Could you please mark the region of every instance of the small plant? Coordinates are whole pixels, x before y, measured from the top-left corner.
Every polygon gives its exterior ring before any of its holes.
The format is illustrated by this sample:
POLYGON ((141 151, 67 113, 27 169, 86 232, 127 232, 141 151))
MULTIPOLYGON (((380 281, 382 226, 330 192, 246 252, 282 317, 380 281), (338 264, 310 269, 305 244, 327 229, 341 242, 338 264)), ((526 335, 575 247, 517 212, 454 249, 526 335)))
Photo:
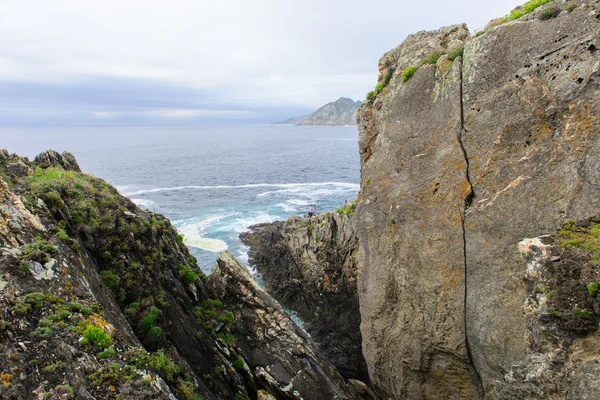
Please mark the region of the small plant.
POLYGON ((365 180, 366 184, 370 184, 371 182, 371 178, 368 178, 365 180))
POLYGON ((176 236, 176 240, 178 244, 183 245, 184 241, 184 236, 181 234, 177 234, 176 236))
POLYGON ((573 310, 577 318, 588 319, 592 319, 593 315, 594 314, 586 309, 581 309, 578 307, 574 307, 573 310))
POLYGON ((35 331, 31 334, 36 337, 42 339, 46 339, 50 337, 50 335, 54 332, 48 327, 39 327, 35 329, 35 331))
POLYGON ((233 365, 236 369, 240 370, 244 369, 245 363, 245 362, 242 356, 240 355, 238 355, 236 359, 233 361, 233 365))
POLYGON ((553 6, 550 6, 541 11, 539 18, 542 20, 548 20, 555 17, 559 15, 561 10, 553 6))
POLYGON ((116 350, 113 348, 115 347, 110 347, 99 353, 98 354, 98 358, 103 359, 108 359, 113 358, 116 354, 116 350))
POLYGON ((457 57, 461 57, 462 59, 464 52, 464 47, 459 47, 449 52, 448 56, 448 60, 450 61, 454 61, 457 57))
POLYGON ((587 290, 590 296, 595 297, 597 296, 599 288, 598 285, 598 283, 589 283, 591 284, 587 285, 587 290))
POLYGON ((100 274, 101 279, 105 282, 108 287, 113 288, 117 288, 119 285, 120 281, 119 277, 115 275, 112 271, 106 270, 102 270, 101 269, 100 274))
POLYGON ((180 263, 179 272, 180 277, 184 284, 188 284, 188 285, 194 282, 195 282, 198 277, 197 273, 191 270, 191 268, 186 265, 180 263))
POLYGON ((376 94, 380 94, 383 90, 384 86, 382 83, 378 83, 375 88, 375 92, 376 94))
POLYGON ((539 7, 553 0, 531 0, 513 10, 507 15, 502 19, 502 23, 509 22, 520 18, 532 12, 539 7))
POLYGON ((417 69, 417 68, 413 66, 410 66, 408 67, 402 71, 401 76, 403 82, 405 82, 407 81, 416 73, 417 69))
POLYGON ((46 365, 42 370, 43 372, 48 373, 53 372, 61 368, 63 363, 62 361, 57 361, 57 362, 46 365))
MULTIPOLYGON (((152 306, 142 321, 142 330, 145 336, 150 336, 151 331, 156 327, 154 324, 158 318, 158 308, 152 306)), ((153 335, 156 335, 157 333, 156 329, 154 329, 153 335)))
POLYGON ((562 315, 563 314, 555 309, 556 308, 550 307, 549 309, 549 313, 552 317, 557 318, 561 317, 562 315))
POLYGON ((75 397, 74 391, 72 387, 67 384, 63 384, 65 385, 59 385, 55 387, 52 393, 52 398, 63 399, 65 400, 70 399, 74 399, 75 397))
POLYGON ((22 261, 20 266, 21 268, 21 270, 26 277, 30 276, 32 275, 28 262, 24 261, 22 261))
POLYGON ((371 91, 367 93, 367 99, 369 100, 373 100, 376 96, 375 92, 373 91, 371 91))
POLYGON ((60 229, 59 229, 56 234, 57 235, 55 236, 64 241, 69 241, 70 237, 68 235, 64 230, 60 229))
POLYGON ((383 79, 383 85, 386 86, 388 85, 392 77, 392 73, 389 71, 387 71, 384 76, 383 79))
POLYGON ((573 3, 567 5, 566 9, 569 13, 573 11, 577 8, 577 4, 573 3))
POLYGON ((479 30, 481 31, 477 31, 475 35, 475 37, 479 37, 485 34, 487 32, 484 30, 479 30))
POLYGON ((437 50, 435 50, 428 54, 427 62, 429 65, 436 64, 442 54, 443 53, 437 50))
POLYGON ((83 332, 83 344, 91 344, 97 346, 101 348, 105 348, 109 346, 112 341, 110 335, 103 329, 97 326, 90 324, 88 324, 83 332))

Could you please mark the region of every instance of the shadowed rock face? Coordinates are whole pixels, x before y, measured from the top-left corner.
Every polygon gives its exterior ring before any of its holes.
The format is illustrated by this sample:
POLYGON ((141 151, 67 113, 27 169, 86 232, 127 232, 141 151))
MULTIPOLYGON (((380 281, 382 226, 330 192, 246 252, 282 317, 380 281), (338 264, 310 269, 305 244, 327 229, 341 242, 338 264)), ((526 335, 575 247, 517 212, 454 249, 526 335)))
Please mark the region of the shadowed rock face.
MULTIPOLYGON (((599 4, 594 1, 544 21, 539 17, 541 9, 519 21, 496 26, 478 38, 470 38, 462 25, 413 35, 380 60, 380 83, 391 77, 381 93, 361 107, 358 114, 362 180, 357 215, 359 278, 358 284, 362 323, 363 349, 372 383, 385 396, 396 399, 441 398, 514 398, 516 392, 501 392, 511 366, 520 363, 525 370, 531 361, 529 344, 523 340, 530 326, 522 310, 526 294, 524 280, 525 265, 517 244, 525 238, 552 233, 568 219, 583 219, 600 212, 600 119, 599 54, 596 50, 600 43, 599 4), (442 55, 434 65, 423 65, 404 83, 400 74, 411 64, 416 66, 438 47, 457 46, 464 41, 464 57, 451 62, 442 55)), ((537 382, 539 393, 560 393, 549 389, 549 381, 537 382)), ((592 389, 579 388, 579 398, 592 398, 592 389)), ((564 5, 559 1, 549 4, 558 7, 564 5)))
POLYGON ((356 262, 357 240, 352 219, 336 213, 329 213, 310 218, 290 217, 287 221, 253 226, 251 232, 242 235, 243 242, 250 246, 250 263, 256 266, 267 289, 275 298, 288 308, 297 312, 311 336, 319 346, 328 360, 335 366, 346 379, 353 378, 368 382, 368 375, 361 349, 360 316, 356 283, 357 267, 356 262))

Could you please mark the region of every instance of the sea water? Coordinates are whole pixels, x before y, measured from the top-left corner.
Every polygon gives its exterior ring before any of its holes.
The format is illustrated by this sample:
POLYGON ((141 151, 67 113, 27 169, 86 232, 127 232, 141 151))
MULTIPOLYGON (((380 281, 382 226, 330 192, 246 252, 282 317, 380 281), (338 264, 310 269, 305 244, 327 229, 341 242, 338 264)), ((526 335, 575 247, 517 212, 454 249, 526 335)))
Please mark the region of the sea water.
POLYGON ((309 204, 316 204, 318 212, 331 211, 355 197, 359 189, 359 160, 356 127, 337 127, 257 125, 247 126, 52 128, 0 128, 0 147, 31 158, 43 150, 69 151, 75 155, 83 171, 106 180, 139 206, 166 215, 184 236, 184 240, 204 271, 209 272, 220 252, 228 248, 244 265, 248 263, 247 247, 240 242, 239 235, 255 224, 287 219, 288 215, 304 215, 309 204))

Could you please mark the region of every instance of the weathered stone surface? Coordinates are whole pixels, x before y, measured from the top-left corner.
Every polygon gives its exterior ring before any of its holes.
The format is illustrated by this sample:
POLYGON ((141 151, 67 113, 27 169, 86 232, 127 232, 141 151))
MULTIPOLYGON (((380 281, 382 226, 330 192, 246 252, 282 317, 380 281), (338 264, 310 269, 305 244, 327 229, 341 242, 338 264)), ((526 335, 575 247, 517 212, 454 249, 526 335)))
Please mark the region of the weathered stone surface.
POLYGON ((382 72, 390 65, 396 65, 394 74, 389 84, 378 97, 380 109, 365 103, 359 112, 360 144, 363 162, 357 219, 359 242, 359 293, 362 323, 363 351, 374 387, 385 396, 393 398, 477 398, 479 394, 477 376, 470 363, 465 338, 464 313, 464 260, 462 218, 463 204, 470 191, 466 175, 467 166, 458 138, 461 127, 461 68, 460 57, 451 62, 443 55, 435 65, 423 65, 407 82, 402 82, 401 71, 411 65, 418 65, 432 51, 451 41, 467 38, 468 34, 463 26, 455 26, 432 32, 424 32, 411 36, 400 46, 384 56, 379 64, 382 72))
POLYGON ((65 151, 61 154, 56 151, 52 150, 48 150, 40 154, 34 159, 34 163, 45 168, 49 167, 54 166, 60 167, 66 170, 71 170, 77 172, 82 172, 74 156, 70 153, 65 151))
MULTIPOLYGON (((527 333, 532 321, 523 312, 523 302, 527 297, 523 264, 518 245, 523 238, 552 233, 568 219, 582 219, 600 213, 600 88, 599 84, 600 2, 590 1, 569 12, 554 13, 544 21, 541 8, 518 21, 494 24, 484 35, 469 39, 460 26, 414 35, 380 60, 380 83, 393 71, 389 85, 373 100, 361 106, 358 117, 362 175, 357 222, 359 242, 359 295, 362 321, 363 349, 374 388, 394 399, 473 398, 557 398, 587 398, 597 385, 593 363, 597 349, 596 333, 573 342, 567 351, 554 341, 543 351, 529 347, 541 332, 527 333), (445 41, 457 47, 456 40, 466 40, 464 59, 449 63, 443 55, 434 67, 421 62, 445 41), (567 373, 554 375, 556 382, 535 378, 555 364, 568 366, 567 373), (422 66, 404 83, 398 76, 408 65, 422 66), (522 382, 510 390, 510 383, 522 382), (591 356, 582 356, 585 347, 591 356)), ((547 6, 564 7, 564 2, 556 1, 547 6)), ((559 326, 583 326, 572 321, 559 326)))
POLYGON ((523 238, 552 232, 567 219, 581 219, 600 212, 600 99, 599 53, 595 51, 599 44, 598 1, 593 6, 581 7, 548 20, 530 19, 498 26, 468 43, 465 49, 463 82, 465 119, 463 141, 469 160, 469 172, 475 196, 465 223, 468 275, 467 322, 474 360, 486 387, 490 387, 514 364, 523 359, 527 344, 522 340, 526 327, 526 321, 521 309, 524 293, 522 265, 516 244, 523 238))
POLYGON ((272 297, 262 290, 249 273, 227 250, 220 255, 214 268, 208 278, 217 294, 219 299, 236 306, 236 325, 233 332, 240 340, 244 356, 244 363, 248 367, 246 380, 254 380, 268 386, 271 392, 281 399, 308 399, 321 400, 353 398, 346 389, 343 379, 304 332, 294 324, 282 308, 272 297), (246 337, 252 337, 253 341, 248 341, 246 337))
POLYGON ((327 213, 311 218, 290 217, 287 221, 253 226, 251 232, 241 235, 242 240, 250 247, 249 256, 251 264, 256 266, 268 292, 286 307, 297 312, 307 330, 329 360, 346 379, 353 378, 368 382, 368 375, 361 349, 360 316, 357 288, 357 273, 356 254, 358 246, 353 220, 337 213, 327 213))

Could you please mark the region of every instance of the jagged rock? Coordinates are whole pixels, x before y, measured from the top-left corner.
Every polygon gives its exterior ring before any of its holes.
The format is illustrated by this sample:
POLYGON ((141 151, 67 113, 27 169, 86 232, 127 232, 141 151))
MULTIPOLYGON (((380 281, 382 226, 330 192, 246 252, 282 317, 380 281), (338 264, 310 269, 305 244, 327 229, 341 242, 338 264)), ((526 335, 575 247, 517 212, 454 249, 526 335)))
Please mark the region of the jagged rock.
MULTIPOLYGON (((517 21, 499 24, 480 37, 469 39, 460 26, 415 35, 380 60, 380 80, 393 70, 391 80, 374 101, 365 103, 359 111, 359 141, 362 163, 357 226, 359 241, 359 289, 364 353, 374 387, 385 396, 396 399, 441 398, 540 398, 542 393, 555 393, 554 398, 565 396, 552 388, 578 382, 567 398, 586 398, 596 385, 593 367, 574 356, 574 347, 566 352, 574 367, 555 381, 529 379, 527 391, 523 385, 511 392, 506 385, 527 371, 544 375, 544 364, 565 362, 545 355, 531 357, 525 337, 529 324, 522 307, 526 294, 523 278, 524 267, 517 245, 523 238, 553 233, 567 219, 582 219, 600 213, 600 121, 599 52, 600 38, 599 1, 591 1, 542 21, 543 8, 517 21), (404 83, 398 76, 408 65, 418 66, 432 49, 443 46, 440 38, 449 34, 448 43, 465 40, 463 68, 459 57, 451 64, 444 55, 433 65, 423 65, 404 83)), ((546 6, 562 7, 564 2, 556 1, 546 6)), ((590 338, 587 346, 597 346, 596 339, 590 338)))
POLYGON ((246 337, 255 338, 255 342, 247 341, 241 345, 244 349, 244 365, 254 381, 262 381, 269 386, 273 394, 282 399, 347 399, 352 398, 346 389, 342 378, 321 353, 316 346, 302 330, 294 324, 278 303, 259 287, 246 268, 241 265, 227 250, 220 255, 215 266, 208 278, 215 290, 219 299, 237 306, 235 335, 241 340, 246 337))
POLYGON ((8 175, 13 191, 0 177, 0 397, 8 399, 43 397, 111 398, 154 399, 192 398, 199 394, 209 400, 245 396, 256 398, 259 390, 283 398, 328 399, 355 399, 346 389, 342 378, 320 353, 312 340, 290 321, 279 305, 263 291, 256 291, 252 279, 242 273, 241 267, 232 257, 220 269, 227 272, 228 297, 221 302, 185 246, 178 239, 176 231, 164 216, 139 209, 103 180, 77 172, 76 161, 67 155, 48 151, 31 163, 15 155, 0 158, 4 172, 8 163, 22 162, 30 172, 37 166, 55 166, 51 179, 41 179, 46 170, 38 171, 40 180, 31 180, 26 176, 8 175))
POLYGON ((250 263, 256 266, 268 292, 288 308, 297 312, 304 323, 306 329, 322 350, 325 356, 340 372, 346 379, 353 378, 368 381, 368 375, 361 348, 360 313, 358 304, 356 251, 358 245, 353 222, 350 218, 332 212, 311 218, 290 217, 287 221, 253 226, 251 232, 241 235, 243 242, 250 247, 249 254, 250 263))
POLYGON ((34 159, 34 163, 44 168, 47 168, 53 166, 57 166, 61 167, 66 170, 71 170, 77 172, 82 172, 74 156, 70 153, 65 151, 61 154, 56 151, 52 150, 48 150, 40 154, 34 159))

